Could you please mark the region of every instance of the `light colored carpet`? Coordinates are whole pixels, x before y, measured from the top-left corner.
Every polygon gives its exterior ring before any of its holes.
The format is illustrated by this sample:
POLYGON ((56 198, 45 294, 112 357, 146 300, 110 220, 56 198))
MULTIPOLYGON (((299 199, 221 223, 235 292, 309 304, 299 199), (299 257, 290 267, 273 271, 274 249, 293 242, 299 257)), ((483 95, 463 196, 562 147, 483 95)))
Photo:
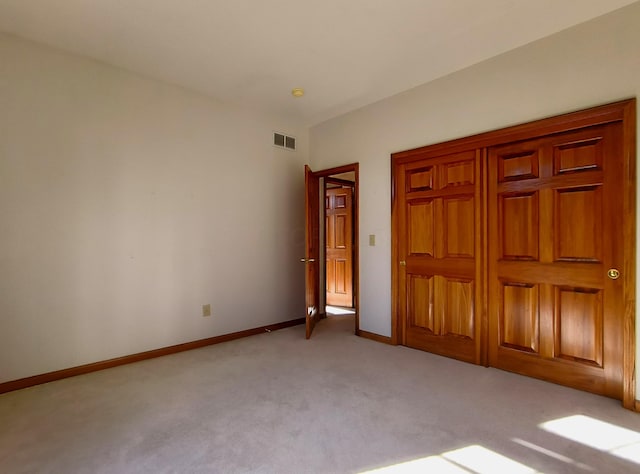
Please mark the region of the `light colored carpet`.
POLYGON ((300 326, 51 383, 0 396, 0 473, 44 472, 59 473, 161 473, 165 472, 352 473, 393 466, 384 472, 520 473, 541 472, 615 473, 640 472, 640 415, 622 409, 620 402, 501 371, 475 366, 407 348, 386 345, 353 336, 353 316, 328 318, 318 325, 311 341, 304 340, 304 328, 300 326), (564 433, 570 421, 575 424, 572 436, 564 433), (551 421, 552 431, 540 425, 551 421))

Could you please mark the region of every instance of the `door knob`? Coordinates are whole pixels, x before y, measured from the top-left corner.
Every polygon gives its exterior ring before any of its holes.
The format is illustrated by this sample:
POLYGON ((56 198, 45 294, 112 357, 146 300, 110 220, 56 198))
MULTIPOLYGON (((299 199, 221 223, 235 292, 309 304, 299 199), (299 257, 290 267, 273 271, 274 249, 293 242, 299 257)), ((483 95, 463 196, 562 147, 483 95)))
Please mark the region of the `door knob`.
POLYGON ((306 259, 304 258, 302 258, 301 257, 300 262, 305 263, 306 261, 306 259))
POLYGON ((612 268, 608 270, 607 274, 610 279, 614 280, 618 279, 620 275, 620 271, 619 270, 615 268, 612 268))
POLYGON ((406 266, 406 261, 403 260, 399 262, 400 266, 406 266))

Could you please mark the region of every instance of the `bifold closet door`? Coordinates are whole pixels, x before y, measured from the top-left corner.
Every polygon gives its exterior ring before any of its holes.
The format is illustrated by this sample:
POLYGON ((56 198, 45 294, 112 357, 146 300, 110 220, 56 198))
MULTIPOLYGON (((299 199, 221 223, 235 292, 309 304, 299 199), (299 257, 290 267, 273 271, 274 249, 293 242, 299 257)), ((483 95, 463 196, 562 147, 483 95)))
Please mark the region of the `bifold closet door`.
POLYGON ((623 279, 617 280, 623 267, 623 187, 622 124, 615 122, 488 149, 489 285, 489 365, 617 398, 622 398, 623 366, 623 279))
POLYGON ((394 171, 396 195, 397 215, 394 223, 398 246, 397 262, 398 288, 398 314, 401 321, 401 344, 474 363, 481 363, 480 326, 478 304, 481 300, 482 282, 481 256, 482 252, 481 153, 478 149, 442 156, 418 158, 397 166, 394 171))

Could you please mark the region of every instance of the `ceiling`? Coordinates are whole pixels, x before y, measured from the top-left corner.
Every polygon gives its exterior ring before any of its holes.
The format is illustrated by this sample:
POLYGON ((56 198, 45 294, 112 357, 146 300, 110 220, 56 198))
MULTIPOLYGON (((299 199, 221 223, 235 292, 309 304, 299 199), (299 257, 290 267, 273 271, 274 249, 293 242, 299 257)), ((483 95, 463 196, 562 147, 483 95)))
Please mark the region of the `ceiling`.
POLYGON ((0 0, 0 30, 86 56, 151 77, 183 86, 224 102, 289 117, 305 125, 312 125, 403 91, 626 5, 637 0, 247 0, 0 0), (301 99, 293 98, 290 90, 295 87, 303 87, 307 94, 301 99))

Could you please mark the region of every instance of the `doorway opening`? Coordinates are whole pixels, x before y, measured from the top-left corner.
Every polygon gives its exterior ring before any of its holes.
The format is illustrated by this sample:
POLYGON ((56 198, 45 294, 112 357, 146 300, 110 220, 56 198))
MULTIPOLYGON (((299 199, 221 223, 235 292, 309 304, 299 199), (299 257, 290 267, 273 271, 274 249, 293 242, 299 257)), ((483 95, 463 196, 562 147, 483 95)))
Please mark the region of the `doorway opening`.
POLYGON ((355 172, 351 171, 344 173, 328 176, 323 179, 324 199, 324 275, 325 314, 342 315, 355 313, 353 284, 354 218, 353 205, 355 190, 355 172))
POLYGON ((359 333, 359 262, 359 253, 358 248, 359 230, 358 201, 359 197, 358 164, 356 163, 313 172, 309 180, 317 181, 317 196, 314 185, 311 191, 316 197, 307 200, 307 232, 315 235, 307 235, 307 241, 313 247, 313 242, 317 242, 316 246, 319 265, 315 265, 311 255, 307 254, 307 272, 318 272, 316 277, 307 278, 307 285, 312 284, 318 285, 316 291, 311 288, 306 288, 308 319, 308 338, 311 334, 317 318, 309 317, 309 309, 318 306, 318 319, 329 317, 354 318, 354 335, 359 333), (317 211, 309 209, 310 203, 317 204, 317 211), (318 225, 310 225, 309 214, 315 215, 310 219, 318 225), (317 301, 308 301, 316 293, 317 301))

